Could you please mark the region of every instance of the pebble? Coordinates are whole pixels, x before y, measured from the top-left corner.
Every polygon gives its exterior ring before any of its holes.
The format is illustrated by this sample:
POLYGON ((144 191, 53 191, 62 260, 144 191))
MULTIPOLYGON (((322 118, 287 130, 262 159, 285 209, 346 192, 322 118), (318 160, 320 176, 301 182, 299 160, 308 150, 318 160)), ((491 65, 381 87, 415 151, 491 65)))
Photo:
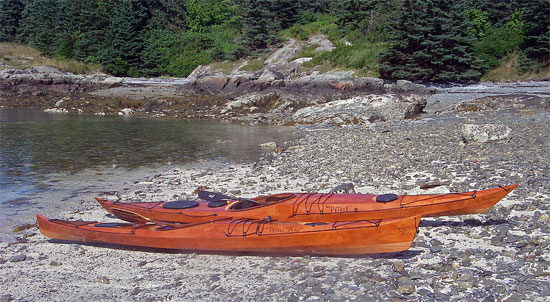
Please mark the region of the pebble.
POLYGON ((1 296, 0 297, 0 302, 10 302, 14 300, 13 296, 10 294, 5 294, 1 296))
POLYGON ((405 295, 409 295, 413 294, 416 290, 416 289, 415 285, 411 284, 409 285, 402 285, 398 287, 397 291, 401 294, 405 295))
POLYGON ((538 218, 538 221, 543 223, 547 223, 550 219, 549 220, 550 216, 548 214, 544 213, 545 214, 541 214, 538 218))
MULTIPOLYGON (((357 193, 378 193, 389 192, 417 194, 418 184, 451 181, 448 185, 430 189, 436 192, 460 192, 519 182, 519 187, 487 213, 459 218, 447 217, 423 219, 413 246, 408 252, 390 256, 345 258, 307 256, 299 257, 258 257, 193 254, 165 254, 133 252, 143 257, 127 267, 130 272, 140 272, 130 277, 116 276, 117 281, 91 277, 91 282, 114 283, 126 293, 109 292, 110 300, 159 301, 171 294, 174 300, 204 301, 208 300, 247 301, 271 300, 278 301, 303 301, 308 300, 331 301, 502 301, 517 294, 523 295, 524 301, 545 301, 548 291, 548 247, 547 232, 550 176, 547 170, 547 155, 550 150, 549 114, 541 112, 530 115, 503 113, 485 115, 471 114, 431 116, 427 119, 378 123, 365 127, 333 128, 298 127, 304 135, 281 153, 246 167, 245 172, 223 166, 211 171, 200 170, 176 185, 173 178, 157 177, 148 185, 134 184, 147 196, 162 200, 164 193, 168 199, 175 194, 186 199, 197 186, 207 185, 231 195, 253 196, 263 190, 288 191, 303 190, 327 192, 338 184, 352 182, 357 193), (482 124, 495 123, 504 124, 512 129, 511 140, 478 145, 474 144, 461 145, 457 127, 470 119, 482 124), (232 178, 238 178, 243 184, 228 186, 232 178), (543 142, 535 149, 531 147, 536 139, 543 142), (540 213, 531 215, 529 208, 540 213)), ((80 267, 93 267, 95 273, 110 265, 102 256, 126 253, 122 250, 89 246, 84 257, 71 249, 70 255, 88 261, 80 267)), ((5 248, 10 252, 1 256, 8 260, 10 255, 20 254, 13 245, 5 248)), ((64 268, 73 264, 71 259, 58 258, 53 252, 50 258, 62 260, 64 268)), ((37 254, 35 243, 28 243, 26 254, 37 254)), ((124 193, 135 198, 133 188, 124 193)), ((62 292, 61 280, 53 283, 62 292)), ((74 218, 90 218, 76 213, 74 218)), ((29 265, 40 262, 43 267, 44 261, 30 261, 29 265)), ((68 246, 59 244, 60 251, 68 246)), ((54 271, 52 267, 41 268, 54 271)))
POLYGON ((395 260, 397 261, 393 261, 392 265, 393 271, 398 272, 404 271, 403 270, 405 266, 405 262, 400 260, 395 260))
POLYGON ((25 261, 27 257, 26 256, 25 254, 19 254, 14 256, 9 259, 10 262, 18 262, 25 261))
POLYGON ((433 253, 438 253, 442 251, 442 248, 439 246, 430 246, 430 251, 433 253))

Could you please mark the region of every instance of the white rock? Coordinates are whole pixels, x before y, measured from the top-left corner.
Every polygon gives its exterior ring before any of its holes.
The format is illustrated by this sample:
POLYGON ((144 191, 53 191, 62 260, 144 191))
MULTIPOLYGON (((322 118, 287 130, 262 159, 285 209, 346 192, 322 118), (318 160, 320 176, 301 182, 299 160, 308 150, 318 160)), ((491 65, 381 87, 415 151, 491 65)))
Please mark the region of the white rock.
POLYGON ((303 63, 311 61, 314 58, 310 57, 302 57, 304 58, 299 58, 292 61, 291 64, 295 64, 302 65, 303 63))
POLYGON ((129 108, 126 108, 122 109, 119 113, 119 115, 123 115, 127 116, 136 114, 135 113, 134 110, 133 110, 129 108))
POLYGON ((282 48, 280 48, 267 58, 264 63, 266 65, 272 65, 287 64, 288 60, 296 56, 302 49, 302 48, 295 39, 289 39, 282 48))
POLYGON ((331 51, 336 48, 333 43, 329 40, 327 39, 325 35, 319 34, 321 35, 316 35, 311 37, 308 41, 308 44, 311 44, 319 46, 314 50, 317 51, 331 51))
POLYGON ((107 77, 100 82, 105 85, 110 85, 119 84, 123 82, 123 79, 119 77, 107 77))
POLYGON ((276 150, 278 146, 277 145, 275 142, 266 142, 268 143, 263 143, 259 145, 259 147, 269 149, 276 150))
POLYGON ((415 95, 404 96, 392 95, 365 95, 349 99, 332 101, 324 104, 303 108, 294 113, 293 118, 295 122, 302 124, 314 124, 318 123, 338 125, 342 126, 351 124, 356 125, 365 125, 377 120, 395 120, 407 118, 421 111, 426 104, 426 97, 415 95))
POLYGON ((54 106, 55 107, 59 107, 63 102, 67 100, 67 98, 62 98, 62 99, 56 102, 54 106))
POLYGON ((478 125, 474 124, 462 124, 460 131, 463 141, 467 143, 472 142, 480 143, 484 143, 506 139, 513 131, 508 127, 503 125, 487 124, 482 124, 478 125))
POLYGON ((63 108, 47 108, 49 109, 45 109, 44 112, 53 113, 67 113, 68 111, 67 109, 63 108))

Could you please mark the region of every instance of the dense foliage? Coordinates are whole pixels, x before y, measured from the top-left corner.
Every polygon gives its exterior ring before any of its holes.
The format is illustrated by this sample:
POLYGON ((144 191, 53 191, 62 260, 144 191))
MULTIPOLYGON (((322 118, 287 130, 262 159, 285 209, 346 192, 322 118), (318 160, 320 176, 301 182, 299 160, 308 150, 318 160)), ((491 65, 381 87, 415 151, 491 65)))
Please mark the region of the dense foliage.
POLYGON ((473 55, 473 44, 474 40, 466 18, 463 13, 464 9, 463 3, 450 0, 405 0, 400 10, 397 41, 381 56, 380 70, 382 77, 393 79, 406 79, 423 81, 444 82, 457 81, 461 82, 474 81, 481 77, 480 63, 473 55))
POLYGON ((356 69, 361 73, 391 79, 408 79, 417 81, 458 82, 477 81, 483 73, 500 65, 504 59, 512 54, 517 55, 519 72, 538 72, 549 68, 550 56, 550 0, 490 1, 486 0, 255 0, 0 0, 0 42, 19 42, 32 46, 47 56, 100 64, 107 73, 124 76, 157 76, 162 75, 187 76, 197 65, 251 56, 259 57, 291 37, 304 40, 319 32, 325 34, 337 47, 331 52, 317 53, 307 48, 300 56, 313 56, 309 65, 317 64, 330 68, 356 69))

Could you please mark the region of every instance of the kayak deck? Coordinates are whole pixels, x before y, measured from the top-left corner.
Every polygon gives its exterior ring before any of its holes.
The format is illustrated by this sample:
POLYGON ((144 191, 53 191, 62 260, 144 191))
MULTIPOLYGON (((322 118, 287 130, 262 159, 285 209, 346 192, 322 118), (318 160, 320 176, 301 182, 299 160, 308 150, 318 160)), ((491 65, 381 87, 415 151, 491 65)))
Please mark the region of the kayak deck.
POLYGON ((37 223, 41 233, 48 237, 64 240, 118 244, 124 245, 194 251, 271 253, 284 254, 354 255, 397 252, 408 250, 415 236, 420 220, 419 216, 398 219, 324 223, 303 223, 270 221, 251 219, 230 219, 192 224, 181 224, 167 223, 163 225, 154 223, 150 224, 79 222, 50 219, 37 214, 37 223))
POLYGON ((243 200, 230 200, 217 207, 212 207, 206 202, 195 202, 191 208, 172 208, 165 206, 174 202, 128 202, 110 201, 99 198, 95 198, 107 211, 124 220, 136 223, 145 223, 153 220, 170 221, 187 223, 211 221, 223 218, 246 218, 264 219, 268 217, 274 220, 283 221, 307 221, 312 222, 347 221, 377 219, 389 219, 420 215, 426 217, 477 214, 485 212, 512 191, 518 185, 512 185, 485 190, 461 193, 415 195, 373 194, 295 193, 285 193, 259 197, 243 200), (390 198, 381 202, 379 197, 390 198))

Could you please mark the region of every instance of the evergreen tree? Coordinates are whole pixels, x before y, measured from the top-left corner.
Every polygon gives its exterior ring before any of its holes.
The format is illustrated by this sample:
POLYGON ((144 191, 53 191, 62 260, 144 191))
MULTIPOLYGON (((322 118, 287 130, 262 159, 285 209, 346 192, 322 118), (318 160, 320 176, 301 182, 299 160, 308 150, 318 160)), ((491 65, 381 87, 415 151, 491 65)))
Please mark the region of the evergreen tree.
POLYGON ((364 37, 366 35, 364 23, 368 19, 376 4, 377 0, 344 0, 338 14, 338 23, 344 32, 344 33, 348 33, 354 30, 361 30, 364 37))
POLYGON ((489 23, 497 27, 502 25, 510 21, 510 17, 512 13, 517 7, 517 0, 465 0, 464 3, 466 10, 471 9, 476 9, 487 13, 489 23))
POLYGON ((30 45, 40 50, 42 54, 52 56, 57 49, 58 45, 57 35, 55 31, 56 19, 58 12, 58 1, 54 0, 38 0, 36 1, 32 1, 26 5, 22 13, 22 17, 20 21, 20 25, 16 39, 19 42, 30 45))
POLYGON ((110 23, 107 30, 107 36, 108 38, 106 47, 102 55, 102 63, 106 71, 116 75, 127 75, 138 76, 141 61, 140 54, 144 48, 144 44, 142 34, 149 16, 149 12, 146 0, 120 0, 111 3, 109 9, 111 13, 110 23))
POLYGON ((269 21, 273 20, 273 15, 269 10, 271 4, 269 0, 245 0, 243 3, 244 14, 242 22, 243 24, 241 45, 245 47, 244 54, 250 54, 258 50, 266 49, 275 39, 274 25, 269 21))
POLYGON ((464 7, 454 3, 450 0, 419 1, 405 0, 401 9, 398 37, 397 41, 383 54, 380 60, 380 73, 382 78, 391 79, 407 79, 415 81, 426 81, 443 82, 456 81, 465 82, 478 80, 481 74, 479 62, 474 58, 472 50, 473 41, 471 33, 468 29, 468 23, 463 13, 464 7))
POLYGON ((153 0, 150 5, 151 9, 151 19, 149 19, 147 26, 149 30, 165 29, 174 32, 185 30, 187 28, 186 11, 186 4, 187 0, 153 0))
POLYGON ((521 46, 520 67, 521 71, 538 71, 550 67, 550 1, 546 0, 525 0, 521 2, 522 24, 524 35, 523 42, 521 46))
POLYGON ((288 28, 297 22, 301 3, 295 0, 273 0, 271 4, 271 11, 274 12, 275 23, 277 24, 279 29, 284 29, 288 28))
POLYGON ((73 46, 73 57, 78 60, 82 61, 99 63, 102 51, 106 48, 107 42, 107 29, 109 25, 110 14, 108 2, 97 0, 69 0, 71 4, 70 12, 73 17, 73 30, 71 35, 73 46))
POLYGON ((402 0, 344 0, 341 7, 338 11, 338 23, 343 31, 348 34, 356 30, 363 37, 367 37, 369 41, 376 42, 382 42, 386 41, 392 36, 397 24, 398 13, 402 0))
POLYGON ((17 31, 21 17, 22 12, 24 8, 23 3, 19 0, 0 0, 0 42, 11 42, 15 40, 17 31))

